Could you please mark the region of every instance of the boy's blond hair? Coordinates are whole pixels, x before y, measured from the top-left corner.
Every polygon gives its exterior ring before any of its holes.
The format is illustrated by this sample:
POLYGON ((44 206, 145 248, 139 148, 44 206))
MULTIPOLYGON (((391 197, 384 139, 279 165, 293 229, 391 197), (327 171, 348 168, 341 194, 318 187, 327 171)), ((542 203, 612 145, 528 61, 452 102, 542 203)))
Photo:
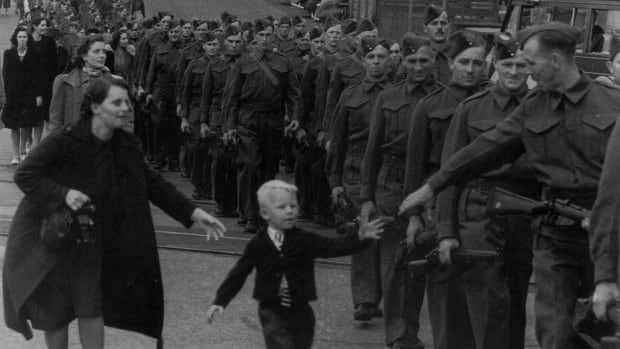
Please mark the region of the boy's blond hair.
POLYGON ((291 193, 296 193, 299 189, 294 185, 293 185, 281 180, 276 179, 265 182, 261 185, 257 192, 257 199, 260 207, 267 207, 271 202, 269 194, 275 189, 279 189, 287 191, 291 193))

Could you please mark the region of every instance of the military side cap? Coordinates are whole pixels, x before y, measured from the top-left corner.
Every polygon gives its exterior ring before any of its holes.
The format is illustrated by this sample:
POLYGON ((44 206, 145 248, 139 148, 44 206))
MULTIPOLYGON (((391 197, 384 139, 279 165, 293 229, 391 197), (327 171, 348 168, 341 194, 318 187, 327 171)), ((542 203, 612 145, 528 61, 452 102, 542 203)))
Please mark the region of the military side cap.
POLYGON ((496 60, 502 60, 512 58, 516 55, 520 45, 515 35, 505 32, 497 32, 494 37, 494 55, 496 60))
POLYGON ((341 25, 342 24, 339 20, 332 16, 331 16, 327 18, 324 23, 324 27, 325 31, 326 31, 333 27, 337 25, 341 25))
POLYGON ((414 34, 415 33, 406 33, 403 37, 401 48, 401 50, 403 57, 416 53, 421 47, 426 46, 431 46, 431 42, 427 37, 414 34))
POLYGON ((614 61, 616 57, 620 52, 620 36, 617 35, 612 37, 611 41, 610 50, 610 60, 614 61))
POLYGON ((205 43, 210 42, 218 39, 217 35, 212 31, 208 31, 205 33, 204 42, 205 43))
POLYGON ((274 19, 272 15, 269 15, 265 17, 265 19, 271 22, 274 22, 274 19))
POLYGON ((486 47, 486 41, 479 35, 475 33, 468 31, 458 31, 450 35, 448 39, 448 43, 446 52, 447 56, 451 58, 455 58, 459 54, 467 49, 474 47, 486 47))
POLYGON ((255 21, 254 29, 255 28, 256 33, 263 31, 270 27, 273 29, 274 27, 273 23, 266 19, 265 19, 260 18, 255 21))
POLYGON ((383 46, 385 49, 389 51, 390 46, 387 40, 382 38, 378 38, 366 37, 361 40, 361 44, 362 56, 364 56, 375 49, 375 48, 379 46, 383 46))
POLYGON ((293 26, 295 26, 303 22, 302 18, 298 16, 294 16, 296 17, 293 17, 293 26))
POLYGON ((239 34, 242 31, 237 26, 233 25, 228 25, 224 31, 223 36, 225 38, 239 34))
POLYGON ((522 45, 531 37, 540 33, 547 32, 555 32, 564 35, 568 39, 575 45, 583 42, 583 35, 581 31, 576 28, 560 22, 551 22, 549 23, 531 26, 521 31, 517 34, 518 40, 522 45))
POLYGON ((321 36, 322 36, 323 32, 320 28, 315 26, 315 27, 312 28, 309 33, 309 39, 312 40, 313 40, 321 36))
POLYGON ((358 23, 353 19, 348 19, 346 20, 345 20, 342 26, 342 30, 344 35, 351 33, 356 32, 358 23))
POLYGON ((248 21, 241 23, 241 30, 244 31, 248 30, 253 29, 253 23, 248 21))
POLYGON ((280 18, 280 25, 284 24, 288 24, 290 27, 291 23, 291 19, 287 16, 284 16, 280 18))
POLYGON ((441 14, 446 11, 442 8, 437 6, 431 5, 430 5, 425 8, 424 17, 424 24, 427 25, 427 24, 441 16, 441 14))
POLYGON ((219 23, 217 21, 213 20, 209 20, 205 23, 207 23, 207 30, 214 30, 218 28, 219 27, 219 23))
POLYGON ((357 25, 356 34, 358 34, 376 29, 376 25, 371 21, 368 19, 364 18, 363 17, 357 25))
POLYGON ((220 19, 223 24, 226 24, 231 22, 232 21, 231 19, 232 15, 229 13, 225 11, 220 14, 220 19))

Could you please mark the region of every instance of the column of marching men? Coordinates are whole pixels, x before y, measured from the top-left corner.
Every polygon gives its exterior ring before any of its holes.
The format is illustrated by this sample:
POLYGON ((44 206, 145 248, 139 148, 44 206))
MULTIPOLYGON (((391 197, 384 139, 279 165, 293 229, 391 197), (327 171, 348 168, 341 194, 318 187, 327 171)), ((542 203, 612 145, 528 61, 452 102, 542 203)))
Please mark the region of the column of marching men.
MULTIPOLYGON (((157 171, 176 171, 192 181, 194 200, 214 200, 216 217, 238 217, 237 224, 252 235, 265 227, 256 193, 263 184, 281 175, 294 173, 301 218, 340 231, 351 222, 368 222, 377 217, 398 217, 385 226, 383 236, 352 256, 351 264, 352 318, 358 322, 383 318, 385 345, 391 348, 425 348, 418 336, 423 301, 426 295, 435 348, 524 348, 527 296, 533 270, 536 276, 535 323, 537 341, 544 348, 586 348, 572 328, 576 298, 594 294, 597 308, 618 296, 613 259, 618 253, 609 219, 595 214, 591 240, 582 222, 557 214, 491 214, 486 209, 490 193, 499 188, 524 197, 566 201, 588 211, 594 206, 608 139, 616 119, 620 92, 613 78, 592 80, 576 66, 573 53, 582 39, 579 30, 557 23, 531 27, 519 33, 498 33, 489 38, 472 31, 450 29, 449 16, 442 8, 427 6, 421 33, 405 33, 398 42, 382 38, 372 21, 328 18, 321 24, 309 25, 301 17, 265 17, 246 22, 225 11, 218 20, 180 20, 165 12, 144 20, 142 6, 131 12, 125 2, 85 2, 74 8, 68 1, 52 1, 52 8, 35 7, 19 22, 33 38, 50 37, 49 43, 60 74, 53 83, 53 96, 40 91, 36 107, 49 106, 49 131, 78 119, 82 94, 94 78, 120 76, 132 86, 133 132, 140 137, 146 158, 157 171), (432 240, 443 267, 412 279, 398 263, 400 257, 421 248, 432 240), (458 249, 499 253, 499 258, 462 264, 450 255, 458 249), (539 84, 533 91, 527 87, 530 76, 539 84), (494 76, 491 80, 489 62, 493 63, 494 76)), ((611 46, 610 70, 614 73, 620 44, 611 46)), ((5 90, 11 92, 13 80, 4 75, 5 90)), ((602 211, 613 205, 609 199, 596 205, 602 211)))

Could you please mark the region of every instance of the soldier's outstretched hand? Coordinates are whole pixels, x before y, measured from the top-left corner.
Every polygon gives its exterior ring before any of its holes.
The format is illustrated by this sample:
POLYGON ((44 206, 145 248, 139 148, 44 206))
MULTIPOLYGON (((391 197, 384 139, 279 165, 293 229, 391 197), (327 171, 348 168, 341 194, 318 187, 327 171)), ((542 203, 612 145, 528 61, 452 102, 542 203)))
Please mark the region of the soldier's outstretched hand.
POLYGON ((430 185, 426 184, 420 188, 406 197, 399 207, 399 215, 409 216, 408 212, 415 208, 431 203, 434 197, 434 193, 430 185))
POLYGON ((200 208, 196 208, 193 213, 191 217, 192 221, 199 225, 206 233, 207 241, 209 241, 212 237, 216 240, 223 236, 226 231, 226 227, 216 218, 212 216, 200 208))

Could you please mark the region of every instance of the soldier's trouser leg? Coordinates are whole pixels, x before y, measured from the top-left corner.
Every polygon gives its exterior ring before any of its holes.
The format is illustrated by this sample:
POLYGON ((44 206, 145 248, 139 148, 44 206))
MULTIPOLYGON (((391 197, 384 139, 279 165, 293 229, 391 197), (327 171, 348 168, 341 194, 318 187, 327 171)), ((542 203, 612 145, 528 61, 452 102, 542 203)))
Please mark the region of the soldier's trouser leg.
POLYGON ((325 171, 325 167, 326 155, 325 151, 321 149, 318 158, 311 164, 311 190, 314 195, 312 205, 314 213, 320 215, 331 215, 330 206, 331 208, 330 190, 329 185, 325 171))
POLYGON ((209 152, 209 145, 206 139, 202 139, 194 149, 192 149, 193 158, 192 177, 192 182, 196 190, 201 192, 209 196, 212 196, 211 176, 211 156, 209 152))
POLYGON ((238 129, 238 133, 240 141, 239 152, 239 159, 243 167, 241 176, 247 176, 249 193, 249 197, 245 206, 245 214, 248 219, 258 219, 258 207, 256 193, 261 184, 271 179, 274 179, 277 173, 279 163, 281 146, 283 137, 284 119, 282 113, 268 112, 255 112, 243 110, 240 113, 240 123, 238 129), (243 116, 244 113, 250 113, 249 118, 247 115, 243 116))
POLYGON ((519 216, 507 216, 508 223, 506 227, 506 247, 504 250, 504 265, 503 269, 510 295, 510 301, 511 305, 510 314, 510 337, 511 349, 524 349, 524 343, 526 324, 526 307, 530 278, 533 270, 532 263, 532 233, 530 225, 530 219, 519 216))
POLYGON ((419 330, 419 322, 418 318, 422 305, 424 295, 425 283, 414 283, 414 289, 406 289, 405 271, 396 268, 396 260, 402 253, 403 247, 400 243, 406 236, 405 226, 397 225, 387 227, 380 242, 381 279, 382 283, 385 340, 388 345, 398 340, 412 344, 419 330))
POLYGON ((249 182, 246 171, 244 171, 244 167, 237 156, 236 162, 235 160, 236 166, 237 192, 237 210, 240 216, 247 219, 246 212, 246 205, 248 204, 250 193, 249 182))
POLYGON ((181 119, 174 114, 176 111, 171 108, 169 116, 166 123, 165 144, 165 153, 170 165, 171 164, 178 166, 179 162, 180 147, 181 141, 180 129, 181 119))
POLYGON ((313 204, 315 196, 312 189, 312 179, 311 175, 312 165, 316 153, 316 149, 308 147, 304 147, 296 146, 294 156, 295 154, 295 183, 298 188, 298 200, 301 210, 307 214, 314 214, 314 209, 313 204))
POLYGON ((542 349, 562 349, 589 348, 576 334, 572 327, 575 304, 578 298, 590 296, 594 289, 593 280, 593 266, 589 256, 587 243, 568 242, 537 234, 534 239, 534 270, 536 281, 535 312, 536 320, 536 334, 538 342, 542 349))
MULTIPOLYGON (((357 306, 363 303, 370 303, 376 305, 380 302, 382 296, 380 258, 379 250, 377 244, 371 244, 371 245, 355 254, 351 258, 351 287, 354 306, 357 306)), ((348 153, 344 163, 342 183, 346 194, 350 200, 354 207, 354 212, 360 213, 362 203, 360 201, 360 171, 363 155, 358 151, 354 154, 348 153)), ((343 218, 351 222, 356 216, 343 218)))
POLYGON ((475 348, 475 342, 468 313, 467 312, 465 294, 458 288, 457 283, 453 280, 446 280, 444 273, 432 273, 428 275, 427 288, 427 304, 432 328, 433 340, 435 349, 471 349, 475 348))
POLYGON ((236 160, 231 153, 221 148, 214 152, 212 150, 213 160, 211 168, 212 171, 211 175, 214 199, 217 202, 222 202, 226 210, 232 211, 236 209, 237 201, 237 178, 235 160, 236 160))

